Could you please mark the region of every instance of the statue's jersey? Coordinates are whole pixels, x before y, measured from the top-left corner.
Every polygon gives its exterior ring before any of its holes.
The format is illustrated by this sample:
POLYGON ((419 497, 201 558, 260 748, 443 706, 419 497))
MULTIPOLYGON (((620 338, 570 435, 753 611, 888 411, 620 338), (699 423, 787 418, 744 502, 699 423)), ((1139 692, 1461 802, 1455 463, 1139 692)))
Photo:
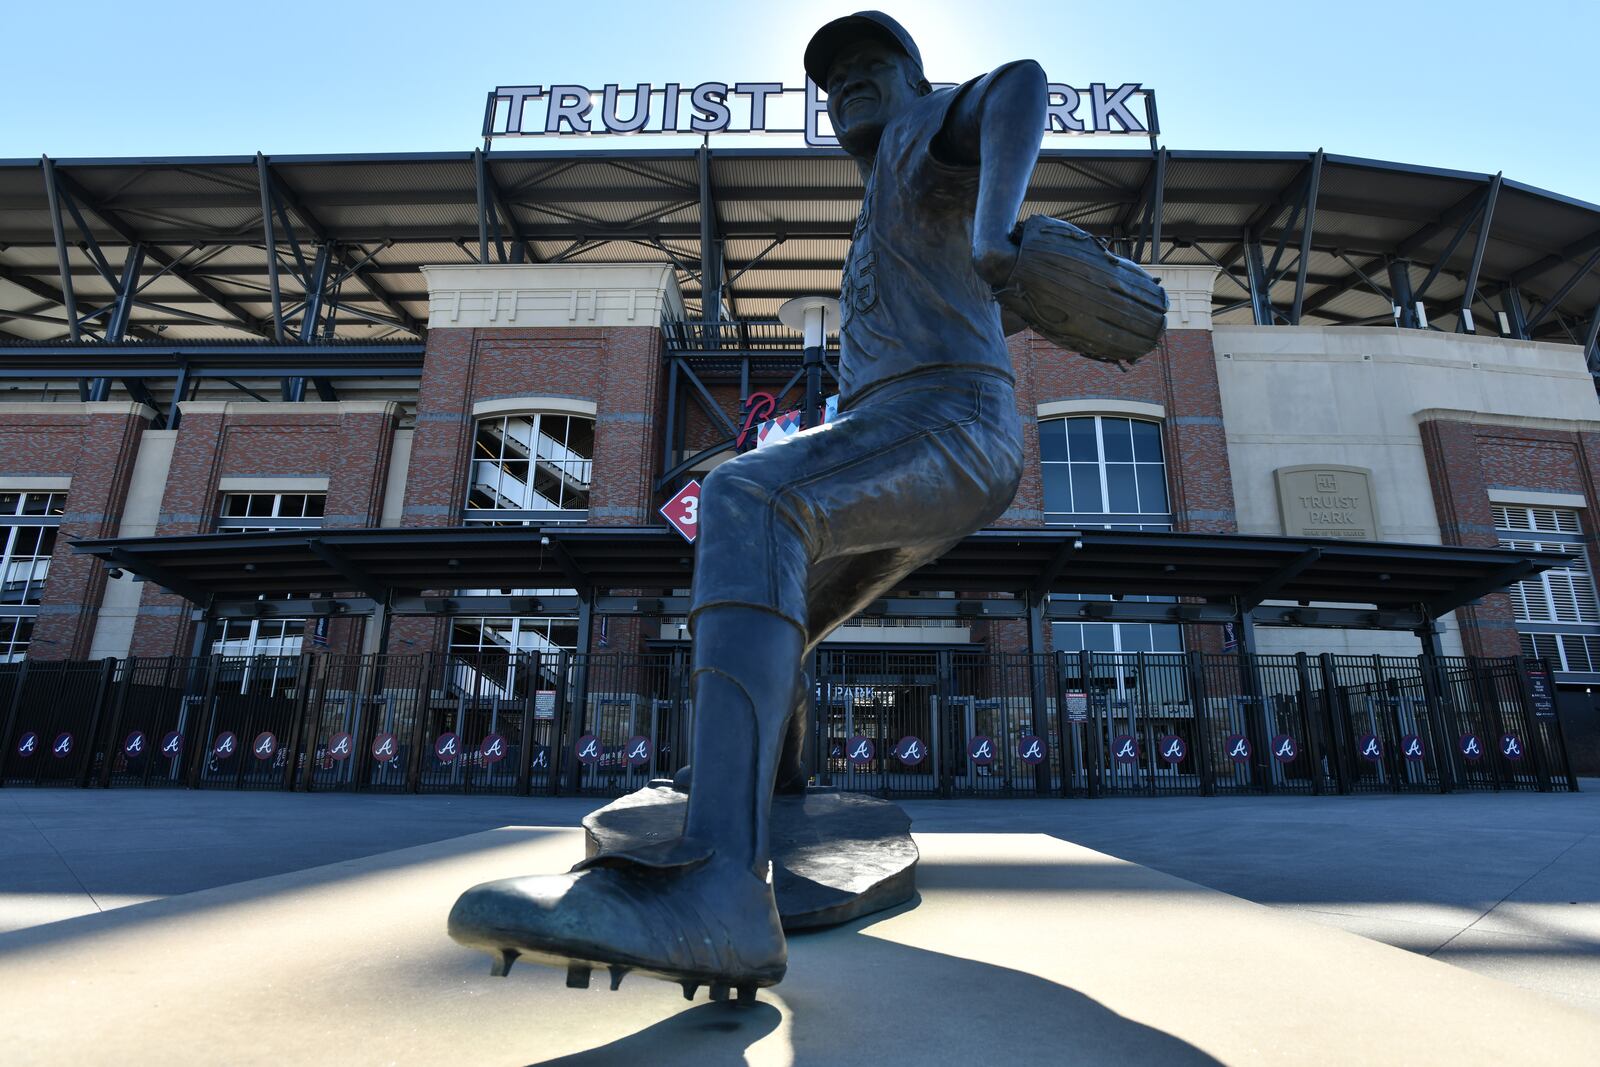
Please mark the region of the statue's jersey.
POLYGON ((984 91, 993 75, 919 98, 885 127, 855 227, 841 287, 841 395, 847 405, 885 383, 934 370, 975 370, 1013 378, 997 303, 972 264, 972 232, 979 178, 978 166, 953 166, 936 159, 931 147, 959 94, 984 91))

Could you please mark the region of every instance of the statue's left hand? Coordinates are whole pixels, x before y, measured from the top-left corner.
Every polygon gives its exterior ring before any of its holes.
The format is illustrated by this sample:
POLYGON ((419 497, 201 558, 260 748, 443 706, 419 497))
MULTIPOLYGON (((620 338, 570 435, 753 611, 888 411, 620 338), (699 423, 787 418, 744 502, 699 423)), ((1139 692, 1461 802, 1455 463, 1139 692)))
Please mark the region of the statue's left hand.
POLYGON ((979 232, 974 234, 973 253, 973 265, 980 277, 995 288, 1002 288, 1009 280, 1018 258, 1020 247, 1010 233, 987 234, 979 232))

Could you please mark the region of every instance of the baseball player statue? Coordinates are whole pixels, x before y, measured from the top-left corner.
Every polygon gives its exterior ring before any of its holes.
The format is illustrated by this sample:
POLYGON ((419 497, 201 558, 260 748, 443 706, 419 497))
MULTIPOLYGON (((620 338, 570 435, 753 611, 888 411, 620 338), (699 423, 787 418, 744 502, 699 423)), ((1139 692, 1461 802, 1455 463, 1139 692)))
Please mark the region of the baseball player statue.
POLYGON ((681 983, 690 999, 702 983, 718 1001, 736 988, 741 1002, 785 976, 786 945, 769 880, 768 819, 774 788, 804 789, 800 754, 808 702, 802 664, 821 639, 921 566, 1001 515, 1014 496, 1023 468, 1022 438, 1001 304, 1049 337, 1097 359, 1130 360, 1154 347, 1164 323, 1165 296, 1151 278, 1070 225, 1040 218, 1017 222, 1044 130, 1048 83, 1038 63, 1017 61, 953 89, 932 90, 911 36, 890 16, 870 10, 830 22, 805 49, 805 71, 825 92, 838 142, 857 160, 866 187, 840 289, 840 411, 834 421, 719 465, 704 482, 692 604, 695 772, 681 838, 584 860, 571 873, 488 882, 464 893, 449 916, 449 931, 458 942, 489 951, 497 975, 519 958, 568 967, 568 985, 586 986, 593 967, 609 967, 613 989, 630 970, 681 983))

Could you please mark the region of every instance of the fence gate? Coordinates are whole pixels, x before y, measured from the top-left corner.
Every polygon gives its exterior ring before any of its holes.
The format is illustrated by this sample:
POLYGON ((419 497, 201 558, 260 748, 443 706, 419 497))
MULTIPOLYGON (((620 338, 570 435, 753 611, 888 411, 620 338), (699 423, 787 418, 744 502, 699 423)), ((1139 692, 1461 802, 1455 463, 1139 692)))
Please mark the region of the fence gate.
POLYGON ((670 777, 688 761, 687 717, 689 661, 683 653, 665 653, 641 656, 599 655, 569 656, 564 681, 571 696, 566 711, 568 750, 564 754, 573 790, 584 795, 617 796, 639 789, 655 778, 670 777))
POLYGON ((6 786, 27 785, 81 786, 89 783, 105 698, 112 684, 115 660, 96 661, 30 661, 7 667, 3 692, 7 702, 8 743, 0 764, 0 779, 6 786))
POLYGON ((184 756, 191 750, 190 728, 201 701, 209 664, 208 658, 145 657, 125 659, 118 670, 110 724, 103 737, 99 784, 109 787, 180 787, 186 785, 184 756))
POLYGON ((207 687, 201 703, 200 727, 190 759, 189 786, 206 788, 265 789, 285 788, 289 785, 294 733, 299 721, 298 697, 303 688, 301 674, 307 663, 298 657, 218 657, 211 658, 207 687))

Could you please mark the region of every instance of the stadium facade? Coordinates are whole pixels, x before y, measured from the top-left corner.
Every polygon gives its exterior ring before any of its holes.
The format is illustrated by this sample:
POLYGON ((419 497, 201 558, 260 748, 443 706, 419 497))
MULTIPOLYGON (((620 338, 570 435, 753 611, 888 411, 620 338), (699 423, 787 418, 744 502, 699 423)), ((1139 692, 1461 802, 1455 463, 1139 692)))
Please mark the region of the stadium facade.
MULTIPOLYGON (((0 161, 0 508, 6 528, 0 650, 10 662, 219 655, 643 653, 678 648, 693 550, 662 513, 690 481, 760 437, 760 424, 830 390, 832 349, 809 352, 777 314, 790 297, 836 293, 862 188, 853 162, 833 149, 600 150, 363 156, 0 161)), ((1600 307, 1600 208, 1501 177, 1325 154, 1046 150, 1025 207, 1079 223, 1158 275, 1172 299, 1166 340, 1126 373, 1065 354, 1025 331, 1010 338, 1027 432, 1028 473, 1006 517, 835 635, 828 650, 912 657, 944 651, 1544 657, 1572 737, 1592 732, 1600 670, 1600 609, 1591 572, 1600 496, 1600 408, 1595 383, 1600 307)))

